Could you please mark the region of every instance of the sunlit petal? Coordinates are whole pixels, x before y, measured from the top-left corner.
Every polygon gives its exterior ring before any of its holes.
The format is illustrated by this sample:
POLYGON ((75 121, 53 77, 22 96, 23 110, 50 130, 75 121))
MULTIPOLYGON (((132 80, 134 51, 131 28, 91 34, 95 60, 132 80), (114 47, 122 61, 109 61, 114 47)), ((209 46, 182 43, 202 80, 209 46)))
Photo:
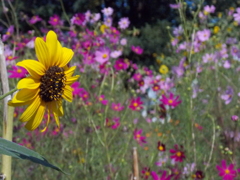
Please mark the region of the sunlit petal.
POLYGON ((81 76, 77 75, 75 76, 74 76, 70 78, 67 79, 65 83, 67 85, 71 85, 81 76))
POLYGON ((23 88, 30 89, 37 89, 40 85, 40 81, 36 79, 34 79, 31 77, 27 77, 23 79, 22 79, 18 82, 17 87, 19 89, 25 89, 23 88))
POLYGON ((36 79, 40 79, 41 77, 42 76, 43 76, 46 70, 46 69, 43 64, 35 60, 24 60, 22 61, 17 63, 17 66, 20 66, 26 69, 32 77, 36 79))
POLYGON ((31 131, 36 129, 40 124, 41 123, 44 116, 45 110, 45 106, 46 106, 44 102, 42 102, 36 112, 32 117, 27 123, 26 126, 25 124, 26 129, 31 130, 31 131))
POLYGON ((36 97, 36 96, 39 92, 39 89, 23 89, 21 90, 15 94, 12 100, 13 103, 23 103, 31 100, 36 97))
POLYGON ((74 53, 71 49, 63 47, 62 50, 62 54, 61 61, 59 65, 59 67, 63 67, 67 65, 72 58, 74 54, 74 53))
POLYGON ((46 68, 47 69, 48 69, 50 65, 49 58, 49 51, 46 44, 42 38, 37 37, 35 41, 35 49, 37 57, 40 63, 42 63, 46 68))
POLYGON ((72 92, 73 90, 70 86, 66 85, 64 89, 63 98, 70 102, 72 102, 73 97, 72 92))
POLYGON ((28 107, 23 113, 20 117, 20 121, 25 122, 30 120, 31 118, 35 113, 39 107, 41 103, 41 100, 39 96, 38 95, 35 99, 28 107))

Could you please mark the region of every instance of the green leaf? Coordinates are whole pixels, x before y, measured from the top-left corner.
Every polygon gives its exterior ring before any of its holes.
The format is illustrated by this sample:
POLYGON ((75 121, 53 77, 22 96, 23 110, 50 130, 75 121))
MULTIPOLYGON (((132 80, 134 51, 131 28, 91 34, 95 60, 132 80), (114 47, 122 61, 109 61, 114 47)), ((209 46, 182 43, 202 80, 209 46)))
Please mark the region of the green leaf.
POLYGON ((25 147, 10 141, 0 138, 0 154, 2 154, 10 156, 21 159, 26 159, 41 165, 52 168, 65 174, 68 174, 64 172, 59 168, 55 166, 50 163, 42 156, 38 153, 25 147))

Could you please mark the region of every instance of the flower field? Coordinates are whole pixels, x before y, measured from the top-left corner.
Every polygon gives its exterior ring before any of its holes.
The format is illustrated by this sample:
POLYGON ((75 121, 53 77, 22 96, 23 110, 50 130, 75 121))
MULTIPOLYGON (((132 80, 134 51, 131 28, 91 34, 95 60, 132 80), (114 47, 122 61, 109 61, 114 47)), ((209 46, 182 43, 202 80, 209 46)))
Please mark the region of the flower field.
MULTIPOLYGON (((3 56, 12 97, 8 102, 9 107, 14 108, 13 119, 12 141, 38 153, 65 172, 56 171, 50 166, 46 167, 30 161, 12 158, 11 179, 35 180, 39 179, 50 180, 54 179, 65 180, 93 179, 108 180, 144 179, 153 180, 235 180, 240 179, 240 131, 239 126, 240 78, 240 44, 239 39, 240 7, 230 7, 223 12, 219 11, 215 6, 201 1, 196 6, 179 0, 174 4, 169 4, 170 10, 177 14, 178 25, 162 27, 169 33, 163 35, 171 39, 165 44, 164 51, 158 52, 146 48, 140 40, 142 32, 131 25, 129 17, 122 17, 113 23, 115 10, 111 7, 104 7, 98 12, 80 12, 66 18, 53 13, 47 20, 39 15, 29 16, 25 14, 12 21, 5 22, 1 29, 2 39, 4 46, 3 56), (21 29, 19 23, 27 23, 27 29, 21 29), (137 150, 138 158, 134 158, 133 149, 137 150), (150 53, 150 61, 146 63, 150 53)), ((0 115, 4 118, 4 82, 1 78, 0 89, 0 115)), ((15 12, 11 8, 11 1, 8 1, 9 9, 2 10, 6 17, 15 12)), ((5 132, 4 122, 1 126, 1 135, 5 132)))

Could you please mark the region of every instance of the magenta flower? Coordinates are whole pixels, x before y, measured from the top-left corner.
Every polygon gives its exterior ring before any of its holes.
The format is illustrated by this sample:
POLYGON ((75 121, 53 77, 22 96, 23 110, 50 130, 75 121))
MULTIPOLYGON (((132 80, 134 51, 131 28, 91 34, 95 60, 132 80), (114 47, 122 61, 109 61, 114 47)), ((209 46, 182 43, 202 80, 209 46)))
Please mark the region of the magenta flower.
POLYGON ((174 145, 174 149, 170 149, 169 152, 174 155, 170 156, 170 158, 174 160, 176 162, 181 162, 185 159, 185 155, 183 151, 183 147, 181 146, 179 147, 178 145, 174 145))
POLYGON ((82 88, 79 88, 80 84, 77 80, 76 82, 74 82, 71 86, 73 90, 73 95, 74 97, 79 96, 80 96, 80 94, 82 90, 82 88))
POLYGON ((237 175, 237 171, 235 170, 234 169, 234 164, 230 164, 228 167, 225 160, 223 160, 221 161, 221 165, 222 166, 218 165, 216 167, 219 172, 219 177, 220 175, 223 179, 224 180, 234 180, 237 175))
POLYGON ((29 20, 30 25, 31 24, 34 24, 42 20, 38 15, 34 16, 29 20))
POLYGON ((133 75, 133 79, 139 82, 140 81, 142 80, 142 75, 140 73, 136 73, 133 75))
POLYGON ((70 20, 72 25, 77 25, 82 26, 80 25, 85 25, 85 14, 79 13, 75 14, 71 19, 72 20, 70 20))
POLYGON ((143 49, 139 46, 131 46, 131 50, 135 53, 141 55, 143 53, 143 49))
POLYGON ((142 109, 143 107, 142 106, 143 102, 141 101, 140 97, 136 97, 138 98, 133 98, 130 103, 129 108, 133 110, 134 111, 138 111, 142 109))
POLYGON ((145 167, 144 167, 141 172, 141 177, 145 179, 148 179, 151 174, 150 169, 151 168, 145 167))
POLYGON ((111 110, 118 111, 122 111, 124 108, 125 107, 120 104, 122 103, 112 103, 111 108, 113 109, 111 110))
POLYGON ((107 127, 111 127, 113 129, 117 129, 120 125, 120 118, 119 117, 115 117, 111 119, 107 118, 106 117, 106 122, 105 122, 107 127))
POLYGON ((174 107, 178 106, 181 102, 181 100, 178 100, 180 96, 178 96, 174 97, 174 94, 170 92, 170 93, 169 97, 166 97, 163 93, 162 98, 160 101, 165 105, 167 105, 173 108, 174 107))
POLYGON ((10 55, 6 56, 6 61, 10 61, 14 60, 18 58, 18 56, 15 56, 10 55))
POLYGON ((120 29, 124 29, 128 28, 128 27, 130 23, 129 18, 125 17, 123 17, 123 19, 122 17, 118 23, 120 29))
POLYGON ((9 77, 10 78, 22 78, 27 77, 25 76, 29 73, 22 67, 14 66, 12 66, 12 70, 7 71, 10 73, 11 73, 9 77))
POLYGON ((95 61, 99 62, 100 64, 104 64, 105 63, 109 60, 110 56, 110 53, 108 49, 104 49, 100 50, 97 50, 95 53, 95 61))
POLYGON ((133 135, 134 135, 134 139, 140 144, 138 145, 142 145, 142 143, 146 143, 146 140, 145 139, 147 138, 141 135, 142 133, 142 129, 138 130, 139 129, 135 129, 133 135))
POLYGON ((14 26, 12 24, 7 30, 6 34, 3 35, 2 40, 4 42, 13 34, 14 30, 14 26))
POLYGON ((54 15, 51 17, 50 18, 48 22, 50 25, 55 26, 63 25, 63 21, 61 21, 60 17, 58 15, 54 15))
POLYGON ((154 180, 170 180, 171 179, 171 175, 167 175, 167 171, 163 171, 162 175, 161 176, 157 176, 159 175, 155 172, 153 171, 152 170, 151 175, 153 179, 154 180))
POLYGON ((123 60, 125 59, 119 59, 115 62, 114 67, 117 71, 123 70, 126 70, 128 68, 128 64, 123 60))
POLYGON ((211 33, 212 32, 208 29, 205 29, 201 31, 198 31, 196 34, 199 40, 202 42, 209 40, 211 33))
POLYGON ((103 105, 107 105, 108 104, 108 100, 104 99, 106 97, 104 95, 100 95, 98 98, 98 101, 102 103, 103 105))

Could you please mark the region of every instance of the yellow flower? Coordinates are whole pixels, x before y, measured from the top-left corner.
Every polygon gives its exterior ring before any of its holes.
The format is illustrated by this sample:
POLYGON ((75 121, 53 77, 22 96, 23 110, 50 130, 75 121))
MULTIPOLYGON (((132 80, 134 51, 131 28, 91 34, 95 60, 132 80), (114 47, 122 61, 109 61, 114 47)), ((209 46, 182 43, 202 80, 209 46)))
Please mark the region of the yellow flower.
POLYGON ((159 72, 162 74, 167 74, 169 71, 168 67, 165 65, 161 65, 159 69, 159 72))
POLYGON ((54 31, 48 31, 46 38, 46 42, 41 38, 36 38, 35 43, 35 49, 38 60, 39 61, 28 59, 21 62, 17 63, 17 65, 23 67, 29 72, 29 76, 20 80, 17 85, 18 92, 14 96, 12 100, 8 104, 11 106, 17 106, 28 105, 25 111, 20 115, 20 121, 27 122, 25 126, 28 130, 33 130, 37 128, 40 124, 46 111, 48 118, 45 128, 41 131, 45 131, 50 121, 50 114, 53 114, 55 121, 58 126, 60 125, 59 120, 59 116, 63 116, 62 98, 67 100, 67 101, 71 102, 73 98, 71 85, 80 77, 78 76, 72 76, 76 67, 76 66, 69 68, 67 65, 75 53, 70 49, 61 46, 60 42, 58 41, 57 36, 54 31))
POLYGON ((213 32, 215 33, 213 34, 217 34, 220 30, 220 27, 218 26, 214 26, 213 32))

